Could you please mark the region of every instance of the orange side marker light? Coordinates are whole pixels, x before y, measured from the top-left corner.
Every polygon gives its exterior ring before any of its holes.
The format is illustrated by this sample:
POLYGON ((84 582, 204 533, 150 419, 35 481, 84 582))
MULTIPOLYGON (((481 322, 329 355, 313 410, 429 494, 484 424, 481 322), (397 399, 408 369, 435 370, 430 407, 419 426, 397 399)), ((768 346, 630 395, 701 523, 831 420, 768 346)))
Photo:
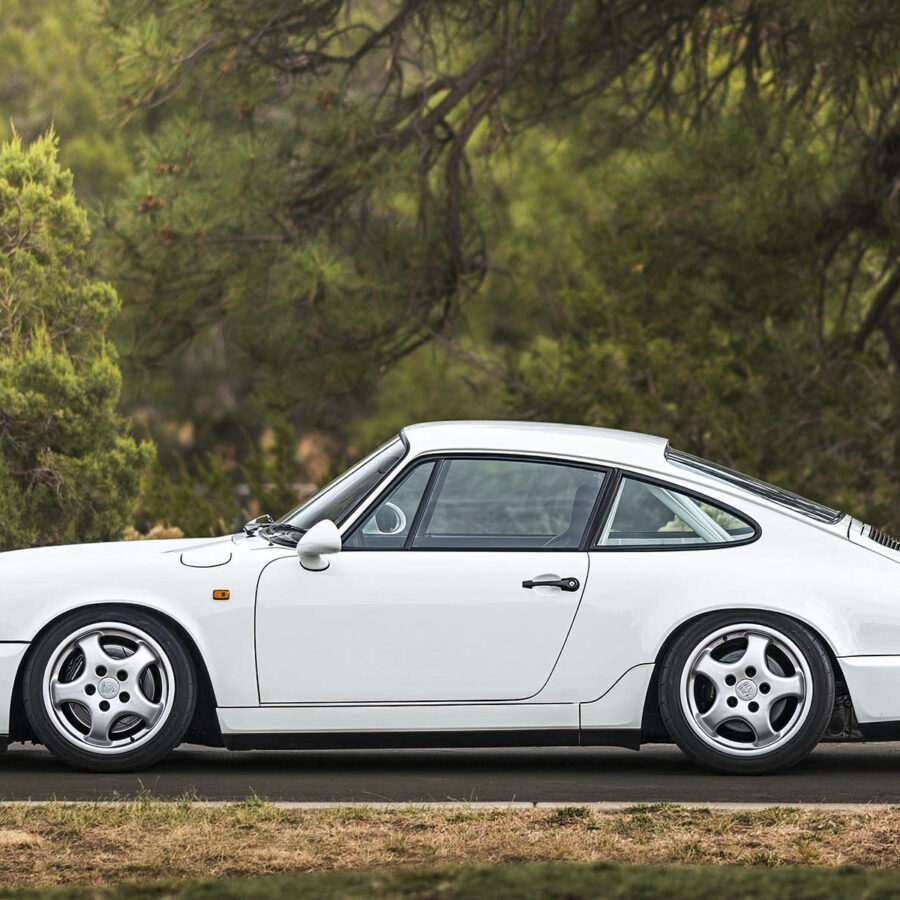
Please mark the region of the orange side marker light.
POLYGON ((214 589, 212 595, 214 600, 228 600, 230 597, 230 591, 225 589, 214 589))

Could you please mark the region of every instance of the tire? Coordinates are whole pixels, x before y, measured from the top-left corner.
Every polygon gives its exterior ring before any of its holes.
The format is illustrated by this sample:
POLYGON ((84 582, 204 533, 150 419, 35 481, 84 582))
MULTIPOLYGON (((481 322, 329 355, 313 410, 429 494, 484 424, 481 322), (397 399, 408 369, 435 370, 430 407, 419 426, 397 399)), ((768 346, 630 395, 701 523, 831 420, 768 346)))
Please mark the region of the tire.
POLYGON ((56 757, 75 768, 99 772, 121 772, 147 768, 160 760, 181 742, 192 719, 197 701, 197 680, 193 662, 181 639, 166 625, 151 614, 136 608, 104 605, 82 609, 63 618, 40 637, 28 659, 23 677, 24 704, 27 717, 37 737, 56 757))
POLYGON ((783 770, 805 759, 821 739, 833 710, 835 693, 834 674, 828 654, 817 637, 796 621, 774 613, 730 611, 709 615, 685 628, 662 659, 659 678, 660 712, 672 739, 695 762, 714 771, 736 774, 759 774, 783 770))

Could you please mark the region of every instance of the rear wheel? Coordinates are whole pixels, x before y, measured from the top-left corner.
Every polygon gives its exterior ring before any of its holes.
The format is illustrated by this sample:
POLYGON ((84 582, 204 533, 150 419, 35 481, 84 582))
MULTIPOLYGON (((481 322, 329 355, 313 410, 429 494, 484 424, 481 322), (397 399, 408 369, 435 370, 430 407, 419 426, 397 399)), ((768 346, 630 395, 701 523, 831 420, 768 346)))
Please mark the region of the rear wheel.
POLYGON ((93 607, 67 616, 43 635, 30 658, 24 674, 24 699, 27 716, 37 736, 56 756, 75 767, 99 771, 123 771, 147 767, 158 761, 181 741, 192 718, 196 701, 196 681, 193 664, 178 635, 151 615, 131 608, 93 607))
POLYGON ((660 669, 660 711, 671 736, 685 753, 703 766, 729 773, 762 773, 786 768, 804 759, 817 744, 825 730, 834 705, 834 676, 828 655, 817 638, 797 622, 775 614, 726 612, 708 616, 688 627, 673 643, 660 669))

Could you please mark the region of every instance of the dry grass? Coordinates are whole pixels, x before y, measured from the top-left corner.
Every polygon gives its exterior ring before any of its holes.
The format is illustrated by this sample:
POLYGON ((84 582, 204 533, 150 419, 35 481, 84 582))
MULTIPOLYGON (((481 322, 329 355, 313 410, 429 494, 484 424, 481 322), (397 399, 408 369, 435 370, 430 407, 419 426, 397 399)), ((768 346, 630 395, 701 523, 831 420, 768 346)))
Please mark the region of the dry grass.
POLYGON ((654 864, 845 865, 900 867, 900 810, 864 812, 812 812, 778 808, 764 811, 733 813, 660 806, 599 813, 576 807, 560 810, 383 810, 340 808, 311 811, 282 810, 260 802, 201 808, 187 804, 140 801, 123 805, 53 805, 0 807, 0 888, 62 884, 110 884, 156 878, 241 876, 337 869, 351 870, 420 865, 490 864, 523 861, 617 862, 654 864))

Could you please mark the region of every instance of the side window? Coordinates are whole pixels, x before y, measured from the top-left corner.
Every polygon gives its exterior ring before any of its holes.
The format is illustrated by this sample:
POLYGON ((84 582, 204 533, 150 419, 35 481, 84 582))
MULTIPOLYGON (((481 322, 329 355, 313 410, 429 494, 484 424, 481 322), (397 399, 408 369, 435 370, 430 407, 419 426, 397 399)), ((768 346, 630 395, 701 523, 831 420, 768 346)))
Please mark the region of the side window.
POLYGON ((745 540, 755 533, 752 525, 730 512, 707 501, 692 497, 670 488, 626 477, 622 480, 606 523, 598 541, 598 546, 611 547, 635 547, 658 548, 682 545, 721 544, 745 540))
POLYGON ((455 458, 445 462, 436 487, 414 538, 414 547, 424 549, 577 549, 602 486, 604 474, 595 470, 539 461, 455 458))
POLYGON ((348 548, 394 549, 403 548, 435 464, 434 462, 428 462, 414 467, 364 521, 353 532, 344 542, 344 546, 348 548))

